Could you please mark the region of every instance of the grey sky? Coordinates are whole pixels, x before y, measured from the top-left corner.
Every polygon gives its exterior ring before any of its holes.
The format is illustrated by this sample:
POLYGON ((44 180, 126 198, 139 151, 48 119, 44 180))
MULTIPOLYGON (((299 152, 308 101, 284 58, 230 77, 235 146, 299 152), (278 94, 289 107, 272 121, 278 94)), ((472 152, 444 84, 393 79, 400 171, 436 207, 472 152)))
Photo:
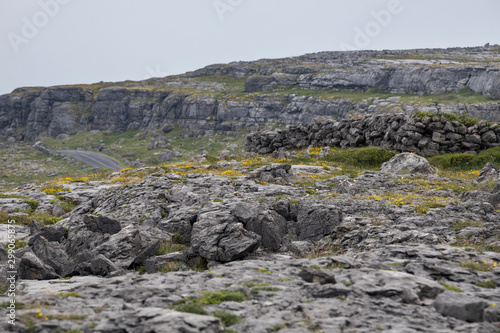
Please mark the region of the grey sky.
POLYGON ((348 48, 375 49, 395 49, 470 46, 478 46, 487 43, 500 43, 500 0, 494 0, 277 0, 31 0, 0 0, 0 95, 22 86, 44 86, 62 84, 91 83, 101 81, 140 80, 149 77, 182 73, 215 63, 285 57, 320 51, 333 51, 348 48))

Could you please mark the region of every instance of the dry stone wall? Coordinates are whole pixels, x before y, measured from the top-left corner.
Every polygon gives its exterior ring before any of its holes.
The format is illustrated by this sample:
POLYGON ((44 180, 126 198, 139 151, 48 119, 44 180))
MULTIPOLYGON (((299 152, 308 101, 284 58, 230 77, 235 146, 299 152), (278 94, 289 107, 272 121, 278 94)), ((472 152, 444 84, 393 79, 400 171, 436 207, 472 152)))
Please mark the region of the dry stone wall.
POLYGON ((333 147, 355 147, 376 146, 403 152, 414 152, 424 156, 433 156, 443 153, 458 153, 462 152, 475 153, 484 149, 500 146, 500 126, 482 121, 473 126, 467 127, 457 121, 452 121, 441 115, 419 117, 415 114, 409 116, 402 114, 379 114, 356 118, 344 119, 340 121, 329 119, 320 118, 311 123, 290 126, 284 130, 260 130, 247 136, 245 143, 246 151, 265 154, 284 149, 299 149, 311 146, 316 147, 328 146, 333 147))

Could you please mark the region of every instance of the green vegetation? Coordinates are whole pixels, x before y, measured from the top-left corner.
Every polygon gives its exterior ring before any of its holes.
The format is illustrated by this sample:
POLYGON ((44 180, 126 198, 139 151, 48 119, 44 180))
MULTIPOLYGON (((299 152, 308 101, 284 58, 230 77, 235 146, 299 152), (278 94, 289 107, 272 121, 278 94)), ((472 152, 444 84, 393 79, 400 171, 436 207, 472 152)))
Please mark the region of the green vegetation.
POLYGON ((492 260, 483 260, 481 261, 466 261, 459 264, 460 267, 468 268, 474 271, 489 271, 493 268, 497 267, 498 266, 497 262, 496 262, 492 260))
POLYGON ((327 156, 323 159, 324 161, 333 162, 344 164, 351 166, 361 167, 366 168, 380 168, 383 163, 386 162, 397 154, 386 149, 374 147, 367 147, 363 148, 340 150, 334 150, 327 156))
POLYGON ((30 206, 32 212, 34 212, 37 208, 39 204, 39 201, 31 200, 24 200, 24 202, 30 206))
POLYGON ((457 232, 460 231, 465 228, 470 227, 474 227, 479 228, 483 226, 485 222, 481 221, 457 221, 452 225, 453 230, 457 232))
POLYGON ((177 261, 173 261, 175 262, 169 262, 162 265, 158 270, 158 272, 163 273, 168 273, 179 270, 179 267, 182 267, 182 263, 177 261))
POLYGON ((175 252, 184 251, 184 246, 180 244, 174 244, 173 242, 165 241, 163 242, 162 242, 158 251, 157 250, 157 254, 158 256, 166 254, 175 252))
POLYGON ((190 313, 202 315, 208 315, 208 314, 203 308, 200 304, 199 304, 193 303, 195 304, 181 304, 175 307, 175 311, 190 313))
MULTIPOLYGON (((19 240, 15 240, 14 246, 14 250, 20 249, 25 247, 29 244, 27 242, 19 240)), ((8 244, 6 241, 5 246, 6 251, 8 251, 9 247, 8 249, 9 242, 8 244)))
POLYGON ((284 324, 276 324, 271 328, 270 328, 268 332, 277 332, 283 329, 287 328, 288 327, 284 324))
POLYGON ((23 196, 14 194, 10 194, 0 193, 0 198, 12 198, 27 199, 28 197, 23 196))
POLYGON ((198 258, 194 259, 188 267, 190 269, 198 272, 202 272, 208 270, 208 263, 206 259, 202 257, 196 257, 198 258))
POLYGON ((247 300, 247 297, 243 293, 239 291, 222 290, 220 291, 215 291, 211 292, 205 291, 201 291, 202 297, 197 300, 198 303, 204 305, 216 304, 220 304, 227 301, 242 302, 247 300))
POLYGON ((464 291, 462 290, 457 287, 453 286, 441 281, 439 281, 440 284, 448 290, 453 291, 460 293, 464 291))
POLYGON ((475 170, 480 169, 489 162, 500 165, 500 147, 496 147, 484 150, 475 155, 464 153, 444 154, 428 158, 429 163, 441 170, 443 169, 449 170, 460 171, 475 170))
POLYGON ((286 278, 279 278, 278 281, 283 282, 287 282, 292 281, 292 279, 286 278))
POLYGON ((176 244, 181 244, 183 243, 183 239, 181 235, 177 233, 173 233, 175 234, 172 237, 172 242, 176 244))
POLYGON ((274 291, 281 291, 282 289, 278 287, 266 286, 259 286, 261 287, 256 287, 252 288, 250 292, 252 295, 256 295, 261 291, 273 292, 274 291))
POLYGON ((61 292, 57 294, 57 296, 64 297, 82 297, 81 295, 76 292, 61 292))
POLYGON ((213 311, 212 315, 220 319, 222 324, 224 327, 228 327, 236 324, 242 321, 242 318, 234 314, 228 312, 222 311, 213 311))
POLYGON ((31 213, 28 215, 10 215, 6 212, 0 211, 0 224, 7 224, 9 220, 15 220, 17 225, 28 225, 34 220, 38 222, 43 226, 48 225, 54 225, 63 218, 59 217, 55 217, 47 213, 31 213))
POLYGON ((250 281, 252 282, 247 282, 240 284, 242 285, 251 288, 250 294, 254 295, 258 295, 259 291, 270 291, 268 292, 277 291, 281 291, 282 289, 278 287, 274 287, 269 285, 269 283, 265 282, 258 282, 250 281))
POLYGON ((475 285, 482 288, 494 289, 498 287, 497 286, 490 278, 490 280, 479 282, 478 281, 475 285))

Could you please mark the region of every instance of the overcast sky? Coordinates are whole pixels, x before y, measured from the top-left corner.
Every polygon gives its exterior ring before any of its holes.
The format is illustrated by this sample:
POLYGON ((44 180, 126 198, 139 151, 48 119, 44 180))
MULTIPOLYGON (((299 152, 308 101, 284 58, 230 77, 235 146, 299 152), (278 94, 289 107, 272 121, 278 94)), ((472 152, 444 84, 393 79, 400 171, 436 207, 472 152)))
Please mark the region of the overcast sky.
POLYGON ((154 76, 163 76, 182 73, 215 63, 285 57, 320 51, 333 51, 347 49, 397 49, 466 46, 480 46, 486 43, 500 43, 500 0, 494 0, 281 0, 0 0, 0 94, 8 93, 17 87, 85 83, 104 81, 139 80, 154 76))

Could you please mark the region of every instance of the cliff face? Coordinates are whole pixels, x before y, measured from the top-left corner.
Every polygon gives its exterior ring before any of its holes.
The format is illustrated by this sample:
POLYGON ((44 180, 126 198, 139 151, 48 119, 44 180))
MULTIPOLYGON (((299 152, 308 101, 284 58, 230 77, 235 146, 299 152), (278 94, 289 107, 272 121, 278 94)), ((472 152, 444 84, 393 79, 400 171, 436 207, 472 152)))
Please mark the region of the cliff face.
POLYGON ((39 135, 55 137, 61 133, 72 134, 92 130, 123 131, 133 129, 160 129, 175 122, 195 136, 217 132, 226 133, 274 122, 293 124, 313 121, 316 117, 324 116, 338 119, 352 113, 411 112, 416 110, 448 112, 467 112, 472 116, 492 121, 500 121, 500 51, 493 47, 466 49, 345 52, 324 52, 292 58, 240 62, 223 65, 215 65, 184 75, 136 82, 106 83, 90 85, 16 89, 13 93, 0 96, 0 134, 33 141, 39 135), (449 100, 444 94, 460 95, 464 89, 479 96, 474 100, 449 100), (367 92, 366 96, 350 96, 347 92, 367 92), (435 94, 436 98, 413 96, 409 95, 435 94))

